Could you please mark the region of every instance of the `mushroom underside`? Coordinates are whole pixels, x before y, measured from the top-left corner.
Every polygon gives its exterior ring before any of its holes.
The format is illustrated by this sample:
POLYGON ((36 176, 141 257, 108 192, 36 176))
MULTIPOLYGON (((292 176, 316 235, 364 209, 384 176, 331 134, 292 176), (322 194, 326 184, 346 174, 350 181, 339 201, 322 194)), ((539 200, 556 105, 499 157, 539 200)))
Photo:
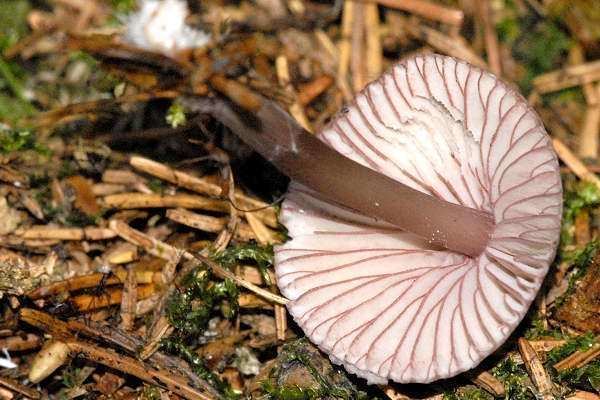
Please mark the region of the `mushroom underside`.
POLYGON ((420 238, 327 201, 299 184, 291 185, 279 219, 287 227, 291 240, 275 249, 276 275, 281 292, 291 300, 287 309, 307 336, 337 363, 371 383, 398 382, 427 382, 450 377, 474 367, 503 343, 524 316, 539 289, 558 244, 562 206, 562 189, 556 156, 539 118, 520 95, 489 73, 447 56, 417 56, 397 65, 365 89, 319 136, 325 143, 351 159, 429 195, 454 203, 490 212, 494 217, 496 226, 484 253, 474 258, 433 247, 420 238))

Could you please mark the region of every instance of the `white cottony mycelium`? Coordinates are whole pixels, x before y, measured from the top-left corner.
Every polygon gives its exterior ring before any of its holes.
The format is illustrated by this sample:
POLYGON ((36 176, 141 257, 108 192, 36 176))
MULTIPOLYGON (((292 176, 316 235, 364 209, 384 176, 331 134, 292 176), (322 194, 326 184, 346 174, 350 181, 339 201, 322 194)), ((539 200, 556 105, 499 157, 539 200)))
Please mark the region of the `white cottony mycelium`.
POLYGON ((210 41, 210 35, 202 31, 196 30, 188 26, 185 21, 189 13, 186 0, 140 0, 138 11, 128 17, 126 23, 126 31, 125 40, 135 46, 146 50, 159 52, 167 55, 171 55, 183 50, 205 46, 210 41))
POLYGON ((288 310, 307 336, 337 363, 371 383, 398 382, 427 382, 450 377, 476 366, 504 342, 524 316, 541 285, 558 245, 562 205, 562 190, 557 159, 540 119, 519 94, 489 73, 450 57, 430 55, 413 57, 395 66, 367 88, 318 135, 324 142, 351 159, 429 195, 454 203, 491 212, 496 224, 484 253, 475 258, 430 246, 425 240, 318 198, 305 188, 292 183, 281 213, 281 222, 287 227, 291 240, 276 248, 275 263, 278 286, 289 300, 288 310))

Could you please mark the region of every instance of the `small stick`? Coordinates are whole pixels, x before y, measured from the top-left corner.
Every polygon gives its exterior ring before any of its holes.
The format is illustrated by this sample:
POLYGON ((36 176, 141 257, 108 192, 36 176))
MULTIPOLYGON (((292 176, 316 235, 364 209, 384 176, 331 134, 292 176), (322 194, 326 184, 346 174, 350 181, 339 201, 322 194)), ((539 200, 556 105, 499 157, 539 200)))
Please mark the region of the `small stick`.
POLYGON ((569 66, 559 70, 540 75, 532 81, 534 88, 541 94, 556 91, 567 88, 593 82, 600 80, 600 60, 572 66, 569 66))
POLYGON ((279 304, 275 304, 274 309, 276 325, 276 336, 277 340, 283 341, 286 339, 287 321, 287 312, 285 307, 279 304))
POLYGON ((290 113, 303 128, 310 132, 313 132, 310 122, 306 116, 303 106, 298 102, 295 90, 292 85, 289 70, 288 59, 283 55, 279 55, 275 61, 276 71, 279 83, 290 96, 295 99, 288 109, 289 109, 290 113))
MULTIPOLYGON (((114 305, 121 304, 123 297, 123 288, 108 288, 101 294, 97 295, 83 294, 72 297, 69 301, 80 311, 85 312, 107 307, 114 305)), ((137 298, 142 299, 151 296, 155 291, 154 285, 142 285, 136 290, 137 298)))
POLYGON ((589 349, 584 351, 580 350, 575 352, 564 359, 557 363, 553 366, 558 372, 573 368, 579 368, 589 363, 599 357, 600 357, 600 344, 597 340, 589 349))
POLYGON ((582 180, 587 181, 595 185, 600 189, 600 179, 585 166, 570 150, 560 139, 554 138, 552 140, 553 146, 558 156, 571 170, 574 174, 582 180))
MULTIPOLYGON (((585 97, 586 102, 588 106, 597 104, 599 99, 597 98, 600 94, 597 89, 596 85, 590 82, 582 84, 583 93, 585 97)), ((568 56, 568 62, 572 65, 579 65, 585 63, 585 53, 583 47, 579 44, 575 44, 570 50, 568 56)))
POLYGON ((0 349, 5 349, 10 352, 15 351, 23 351, 38 348, 41 346, 41 341, 40 337, 32 333, 28 333, 22 336, 20 335, 12 336, 0 339, 0 349))
MULTIPOLYGON (((245 280, 249 282, 253 283, 257 285, 263 285, 267 283, 263 279, 261 272, 254 266, 241 266, 240 272, 240 276, 245 280)), ((267 272, 271 283, 275 281, 274 273, 270 269, 267 272)))
POLYGON ((464 40, 457 38, 453 38, 441 32, 414 21, 409 21, 406 25, 407 32, 415 38, 423 41, 435 49, 441 52, 466 61, 474 65, 484 69, 488 69, 486 62, 472 50, 464 40))
POLYGON ((82 228, 74 228, 56 227, 45 225, 32 226, 32 227, 17 231, 16 233, 20 238, 25 239, 63 240, 72 241, 80 241, 85 239, 90 240, 101 240, 114 238, 114 234, 110 230, 93 226, 82 228))
POLYGON ((156 208, 179 208, 201 209, 211 211, 228 212, 228 203, 222 200, 213 199, 196 195, 184 194, 167 195, 134 193, 124 193, 107 196, 103 198, 103 202, 106 207, 116 209, 156 208))
POLYGON ((274 244, 282 242, 261 220, 251 213, 245 213, 244 215, 247 221, 249 226, 258 242, 262 244, 274 244))
MULTIPOLYGON (((206 232, 218 233, 227 226, 227 221, 225 218, 221 218, 199 214, 183 209, 171 209, 166 211, 166 217, 181 224, 206 232)), ((234 234, 234 237, 239 240, 244 241, 256 240, 256 236, 248 224, 240 223, 237 228, 234 234)))
POLYGON ((179 251, 183 252, 183 258, 190 260, 196 260, 205 264, 218 276, 230 279, 237 284, 245 288, 270 301, 283 305, 287 304, 288 300, 280 296, 275 295, 268 291, 242 279, 231 272, 223 268, 211 260, 202 256, 198 256, 186 251, 181 250, 160 241, 130 227, 126 224, 117 220, 110 220, 110 228, 114 230, 119 236, 128 241, 142 247, 151 254, 167 260, 179 251))
POLYGON ((476 3, 476 8, 480 19, 484 28, 484 36, 486 47, 487 60, 491 72, 498 76, 502 76, 502 67, 500 59, 500 53, 497 35, 493 22, 492 11, 490 5, 490 0, 481 0, 476 3))
MULTIPOLYGON (((107 325, 101 325, 92 321, 85 323, 78 321, 72 320, 67 323, 53 317, 46 313, 31 309, 24 308, 19 311, 19 319, 39 329, 49 333, 53 336, 66 340, 69 340, 82 334, 88 337, 97 338, 117 346, 131 353, 135 353, 143 344, 140 339, 107 325)), ((201 391, 208 393, 213 396, 208 398, 217 398, 217 393, 211 385, 191 371, 187 363, 176 357, 173 357, 157 351, 150 359, 153 365, 170 370, 178 370, 201 391)))
POLYGON ((332 85, 334 81, 332 77, 328 75, 322 75, 308 83, 299 86, 298 91, 298 101, 300 105, 305 106, 311 103, 315 99, 328 89, 332 85))
POLYGON ((542 399, 547 400, 551 400, 555 398, 552 394, 553 387, 552 382, 548 374, 534 349, 531 346, 525 338, 519 338, 518 345, 523 361, 533 383, 534 383, 540 394, 542 399))
POLYGON ((257 95, 244 85, 234 80, 227 79, 222 75, 218 74, 212 76, 209 81, 213 88, 227 97, 232 101, 244 109, 251 112, 257 112, 261 105, 261 102, 257 95))
POLYGON ((198 399, 205 400, 214 398, 188 385, 186 380, 180 376, 171 374, 168 370, 160 370, 133 358, 119 354, 111 350, 106 349, 84 342, 73 339, 65 342, 71 352, 78 354, 92 361, 137 377, 138 378, 153 385, 158 382, 176 394, 186 399, 198 399))
POLYGON ((121 308, 120 312, 121 318, 121 328, 127 331, 133 330, 136 314, 136 305, 138 298, 138 289, 135 271, 130 265, 127 269, 127 273, 123 288, 123 292, 121 302, 121 308))
POLYGON ((575 226, 575 230, 574 234, 575 238, 575 244, 579 246, 579 245, 584 246, 591 240, 590 223, 590 215, 587 209, 582 209, 576 216, 574 226, 575 226))
POLYGON ((390 400, 411 400, 411 398, 396 390, 393 386, 388 384, 389 385, 381 386, 379 387, 390 400))
POLYGON ((366 65, 365 40, 365 4, 359 1, 354 1, 354 16, 352 25, 351 42, 351 56, 350 63, 352 78, 352 87, 355 93, 363 89, 368 82, 366 65))
POLYGON ((128 186, 123 184, 101 183, 97 183, 92 186, 92 191, 94 195, 100 197, 108 195, 120 193, 128 191, 128 186))
POLYGON ((373 3, 366 3, 364 6, 364 21, 366 33, 366 58, 365 60, 367 76, 367 82, 370 82, 376 79, 381 75, 383 67, 383 51, 381 42, 380 21, 379 13, 377 4, 373 3))
MULTIPOLYGON (((321 46, 325 49, 327 53, 334 61, 339 67, 340 63, 340 52, 325 32, 321 30, 316 30, 315 35, 321 46)), ((348 83, 347 76, 343 74, 343 76, 338 73, 336 76, 336 83, 345 101, 351 101, 353 97, 352 91, 348 83)), ((340 44, 340 50, 342 45, 340 44)))
POLYGON ((0 376, 0 384, 5 387, 13 391, 21 394, 26 397, 30 399, 39 399, 42 397, 42 393, 39 391, 21 384, 17 381, 8 377, 0 376))
POLYGON ((532 340, 528 342, 534 350, 538 353, 548 352, 555 348, 562 346, 566 344, 566 340, 532 340))
MULTIPOLYGON (((130 164, 137 169, 176 185, 201 194, 205 194, 213 196, 223 196, 223 190, 219 185, 209 182, 208 179, 195 177, 184 172, 173 169, 163 164, 141 157, 131 157, 130 164)), ((277 227, 277 219, 274 208, 261 201, 245 195, 238 191, 234 191, 234 197, 239 207, 249 210, 262 209, 253 212, 260 215, 267 225, 273 227, 277 227)))
POLYGON ((588 105, 586 111, 584 120, 579 137, 579 149, 578 153, 581 158, 598 159, 599 143, 600 117, 600 103, 594 105, 588 105))
POLYGON ((341 39, 338 46, 339 47, 338 68, 338 76, 343 80, 347 82, 348 78, 352 46, 351 41, 356 2, 353 0, 345 0, 344 3, 342 18, 341 35, 341 39))
POLYGON ((473 383, 487 391, 496 397, 504 397, 505 393, 505 388, 501 381, 500 381, 490 373, 486 371, 481 372, 476 374, 470 374, 470 379, 473 383))
POLYGON ((387 7, 404 11, 435 21, 444 23, 455 26, 461 26, 464 18, 464 14, 462 10, 456 8, 448 7, 425 0, 371 0, 377 2, 377 3, 387 7))
MULTIPOLYGON (((114 272, 116 276, 111 276, 107 278, 105 274, 101 273, 96 273, 70 278, 66 280, 55 282, 45 286, 40 287, 26 294, 30 299, 35 300, 45 297, 53 296, 65 292, 72 292, 83 289, 95 287, 102 283, 103 279, 105 285, 111 285, 122 284, 126 276, 118 270, 114 272)), ((137 283, 144 284, 148 284, 154 282, 158 273, 150 271, 137 271, 135 275, 137 283)))

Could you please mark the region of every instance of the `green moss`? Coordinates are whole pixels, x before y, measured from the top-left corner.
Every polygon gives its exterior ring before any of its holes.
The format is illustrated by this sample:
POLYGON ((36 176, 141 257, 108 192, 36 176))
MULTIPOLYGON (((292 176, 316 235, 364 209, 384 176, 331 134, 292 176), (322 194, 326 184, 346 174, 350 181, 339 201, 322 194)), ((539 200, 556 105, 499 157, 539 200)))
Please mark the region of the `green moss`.
POLYGON ((195 374, 207 382, 221 394, 221 399, 228 400, 233 400, 241 398, 230 386, 228 383, 220 379, 218 375, 209 370, 205 365, 203 359, 181 341, 174 339, 168 339, 163 341, 162 345, 166 350, 179 356, 188 362, 195 374))
POLYGON ((36 136, 32 131, 26 130, 18 130, 4 129, 0 128, 0 152, 7 154, 19 151, 29 150, 33 150, 43 155, 49 156, 50 150, 45 146, 38 142, 36 136))
POLYGON ((367 394, 357 390, 345 376, 332 368, 328 361, 324 360, 306 338, 302 338, 284 345, 276 362, 277 366, 271 371, 269 380, 262 383, 261 387, 268 399, 295 400, 304 399, 308 400, 328 398, 345 399, 368 399, 367 394), (279 380, 283 378, 294 366, 298 364, 311 375, 313 382, 306 382, 306 388, 292 385, 280 384, 279 380))
POLYGON ((564 337, 563 333, 559 330, 553 329, 549 329, 544 326, 544 318, 537 317, 532 320, 531 325, 524 334, 524 337, 529 340, 533 340, 543 338, 548 338, 561 339, 564 337))
POLYGON ((547 359, 549 364, 554 364, 558 362, 576 351, 581 350, 585 350, 589 348, 595 341, 595 337, 591 332, 586 334, 582 335, 571 338, 562 346, 551 350, 547 355, 547 359))
POLYGON ((494 398, 490 394, 479 388, 473 387, 467 387, 463 388, 460 388, 452 392, 448 392, 443 394, 443 399, 446 400, 491 400, 494 398))
POLYGON ((185 338, 197 335, 205 330, 209 320, 213 316, 215 311, 219 310, 224 317, 231 318, 238 312, 238 290, 234 283, 229 280, 218 282, 212 281, 210 273, 204 270, 197 269, 188 275, 183 281, 182 285, 170 298, 167 305, 167 315, 171 323, 177 330, 180 337, 185 338))
POLYGON ((572 233, 571 234, 576 216, 583 210, 600 205, 600 191, 595 184, 585 182, 578 182, 565 190, 563 208, 563 222, 561 234, 561 240, 563 245, 571 244, 573 240, 572 233))
POLYGON ((502 361, 492 370, 492 374, 504 384, 506 394, 505 395, 505 399, 510 400, 535 400, 535 396, 531 386, 531 383, 525 370, 522 366, 517 365, 512 359, 507 358, 502 361))
POLYGON ((597 253, 600 246, 600 241, 594 240, 588 243, 585 248, 576 250, 571 252, 563 252, 561 255, 562 261, 567 262, 572 264, 571 270, 574 272, 569 277, 568 287, 564 294, 555 300, 554 304, 556 309, 563 305, 565 301, 574 291, 576 283, 585 275, 588 266, 597 253))
POLYGON ((512 54, 516 61, 522 64, 525 68, 525 73, 519 83, 525 93, 530 92, 532 79, 537 75, 547 72, 560 66, 572 44, 572 40, 559 19, 553 18, 541 18, 532 12, 525 14, 520 13, 512 1, 504 1, 504 16, 496 25, 500 40, 512 49, 512 54))
POLYGON ((167 111, 166 121, 172 128, 176 128, 186 123, 187 119, 184 107, 178 101, 174 101, 167 111))
POLYGON ((272 246, 262 246, 255 244, 240 244, 242 245, 231 246, 219 253, 213 254, 212 258, 217 262, 228 268, 230 268, 242 261, 250 261, 256 263, 264 282, 270 285, 272 284, 267 270, 273 265, 273 259, 274 255, 272 246))

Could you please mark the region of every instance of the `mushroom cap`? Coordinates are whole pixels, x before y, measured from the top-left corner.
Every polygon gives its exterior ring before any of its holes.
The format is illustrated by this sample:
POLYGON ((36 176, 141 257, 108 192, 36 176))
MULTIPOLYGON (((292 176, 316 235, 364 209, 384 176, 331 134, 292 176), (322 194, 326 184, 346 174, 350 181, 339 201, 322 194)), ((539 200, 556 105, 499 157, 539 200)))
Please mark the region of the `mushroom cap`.
POLYGON ((541 121, 522 96, 488 72, 451 57, 427 54, 402 61, 366 88, 317 137, 351 159, 425 193, 458 204, 491 212, 496 224, 485 251, 475 258, 433 247, 424 240, 387 224, 358 214, 342 206, 323 200, 306 188, 292 182, 279 219, 287 227, 291 240, 275 249, 275 270, 280 291, 289 299, 288 310, 305 334, 337 363, 371 383, 400 382, 428 382, 457 375, 476 366, 503 343, 526 314, 556 253, 562 210, 562 189, 557 159, 541 121))

